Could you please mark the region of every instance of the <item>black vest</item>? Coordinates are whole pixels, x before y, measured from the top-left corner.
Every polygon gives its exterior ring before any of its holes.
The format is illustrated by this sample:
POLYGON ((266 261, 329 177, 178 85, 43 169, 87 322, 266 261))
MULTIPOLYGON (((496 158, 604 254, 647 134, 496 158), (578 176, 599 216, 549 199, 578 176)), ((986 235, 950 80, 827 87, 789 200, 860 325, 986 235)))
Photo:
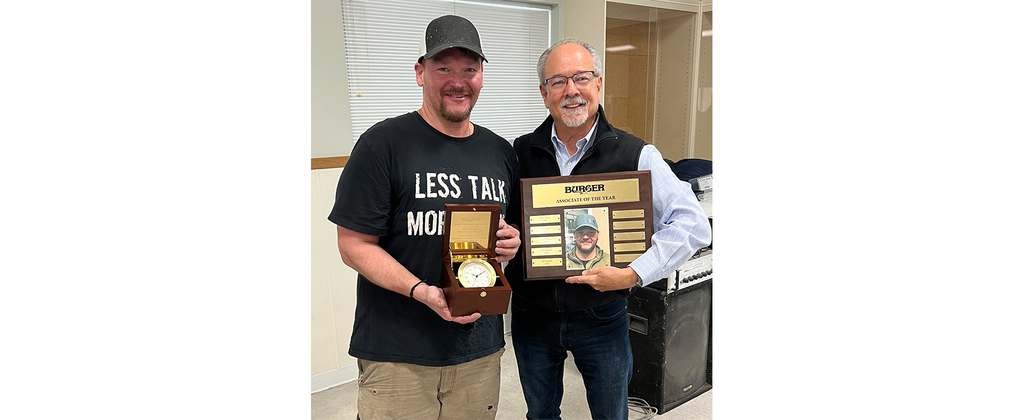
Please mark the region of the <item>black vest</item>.
MULTIPOLYGON (((513 292, 512 302, 518 306, 555 311, 563 311, 583 309, 626 297, 629 290, 598 292, 588 285, 568 284, 561 280, 524 281, 523 254, 525 247, 521 247, 515 258, 510 262, 506 270, 513 292)), ((577 175, 637 170, 642 147, 647 143, 630 134, 616 129, 607 122, 603 109, 599 106, 598 121, 593 140, 571 174, 577 175)), ((551 136, 553 120, 550 116, 532 133, 518 137, 513 144, 519 161, 520 178, 555 176, 561 175, 557 162, 551 136)), ((509 222, 522 227, 520 184, 515 186, 508 216, 509 222)))

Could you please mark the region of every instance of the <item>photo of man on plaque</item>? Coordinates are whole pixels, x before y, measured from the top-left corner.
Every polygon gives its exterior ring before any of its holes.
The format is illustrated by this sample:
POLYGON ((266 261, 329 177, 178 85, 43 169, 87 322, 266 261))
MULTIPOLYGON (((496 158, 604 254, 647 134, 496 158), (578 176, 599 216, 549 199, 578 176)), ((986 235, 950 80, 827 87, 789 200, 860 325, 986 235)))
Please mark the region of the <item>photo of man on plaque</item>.
POLYGON ((565 257, 566 270, 584 270, 599 266, 610 266, 610 255, 607 251, 609 246, 607 235, 602 236, 601 231, 608 232, 608 208, 594 208, 592 209, 565 209, 565 219, 567 236, 566 243, 568 248, 565 257), (602 222, 598 223, 599 216, 602 222))

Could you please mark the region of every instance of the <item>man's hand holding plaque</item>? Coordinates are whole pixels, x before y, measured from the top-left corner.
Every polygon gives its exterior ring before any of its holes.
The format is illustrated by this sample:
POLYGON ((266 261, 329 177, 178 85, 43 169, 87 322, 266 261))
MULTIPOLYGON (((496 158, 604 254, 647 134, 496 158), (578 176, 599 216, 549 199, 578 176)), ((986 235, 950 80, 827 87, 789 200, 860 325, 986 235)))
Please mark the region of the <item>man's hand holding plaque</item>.
POLYGON ((586 284, 601 292, 626 289, 632 288, 638 284, 639 278, 631 267, 621 268, 605 266, 585 270, 579 275, 566 278, 566 283, 579 284, 586 284))

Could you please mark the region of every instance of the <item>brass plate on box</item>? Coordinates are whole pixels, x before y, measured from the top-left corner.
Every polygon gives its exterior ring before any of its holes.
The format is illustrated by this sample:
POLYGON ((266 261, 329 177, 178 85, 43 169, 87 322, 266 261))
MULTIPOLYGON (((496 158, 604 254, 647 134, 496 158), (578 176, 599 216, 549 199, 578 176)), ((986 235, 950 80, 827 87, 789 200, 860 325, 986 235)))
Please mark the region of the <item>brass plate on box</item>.
POLYGON ((640 200, 639 180, 635 177, 625 179, 612 179, 578 182, 538 184, 532 186, 533 208, 542 208, 621 203, 636 202, 640 200))
POLYGON ((530 226, 530 235, 545 234, 557 234, 561 233, 561 225, 554 225, 530 226))
POLYGON ((634 210, 617 210, 612 212, 612 219, 621 219, 644 218, 644 209, 636 209, 634 210))
POLYGON ((545 245, 561 245, 562 241, 562 236, 535 236, 530 238, 530 246, 545 245))
POLYGON ((449 234, 449 240, 452 250, 476 249, 487 250, 489 241, 491 218, 491 213, 487 212, 458 211, 454 211, 447 216, 451 219, 450 224, 451 230, 449 234))
POLYGON ((535 247, 531 249, 531 256, 558 256, 563 255, 563 248, 559 246, 554 247, 541 247, 539 248, 535 247))
POLYGON ((645 239, 645 231, 631 231, 627 232, 613 232, 613 241, 618 242, 622 241, 641 240, 645 239))
POLYGON ((546 215, 536 215, 530 216, 529 220, 531 225, 536 224, 557 223, 561 222, 561 214, 548 214, 546 215))
POLYGON ((621 252, 634 251, 642 251, 646 250, 646 244, 643 242, 630 242, 626 243, 614 243, 613 245, 615 253, 621 252))
POLYGON ((613 221, 613 230, 638 229, 645 229, 645 220, 637 220, 635 221, 613 221))
POLYGON ((533 258, 531 261, 531 265, 537 267, 546 267, 561 266, 563 265, 562 258, 533 258))
POLYGON ((642 254, 638 253, 632 254, 622 254, 616 253, 614 256, 614 263, 628 263, 633 261, 637 259, 642 254))

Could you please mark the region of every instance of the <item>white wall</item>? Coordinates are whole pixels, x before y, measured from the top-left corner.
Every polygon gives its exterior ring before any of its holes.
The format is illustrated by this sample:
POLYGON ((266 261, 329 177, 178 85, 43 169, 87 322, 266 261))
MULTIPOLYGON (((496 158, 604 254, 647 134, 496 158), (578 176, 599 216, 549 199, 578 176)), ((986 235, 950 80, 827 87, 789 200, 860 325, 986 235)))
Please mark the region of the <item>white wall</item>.
MULTIPOLYGON (((326 219, 334 203, 335 188, 342 168, 312 170, 311 183, 311 273, 311 306, 311 387, 314 392, 353 380, 358 375, 355 359, 347 355, 354 316, 356 272, 343 264, 337 251, 335 226, 326 219)), ((352 138, 345 65, 341 2, 337 0, 311 0, 311 65, 312 69, 311 104, 311 145, 312 157, 348 156, 354 142, 352 138)))
MULTIPOLYGON (((575 38, 590 43, 597 51, 603 62, 605 62, 606 12, 606 2, 601 2, 590 0, 562 0, 561 4, 562 30, 560 36, 555 37, 555 41, 564 38, 575 38)), ((603 102, 605 92, 603 88, 601 102, 603 102)))
POLYGON ((335 190, 342 168, 312 171, 311 183, 312 189, 311 227, 312 251, 311 259, 312 267, 312 318, 311 322, 312 380, 312 392, 314 392, 353 380, 357 375, 356 360, 347 354, 354 316, 356 272, 343 264, 337 251, 336 226, 326 219, 333 207, 335 190))
POLYGON ((342 28, 341 0, 312 0, 311 11, 311 78, 312 88, 311 95, 312 141, 311 145, 312 157, 328 157, 349 155, 354 143, 351 133, 347 80, 345 68, 344 35, 342 28))

